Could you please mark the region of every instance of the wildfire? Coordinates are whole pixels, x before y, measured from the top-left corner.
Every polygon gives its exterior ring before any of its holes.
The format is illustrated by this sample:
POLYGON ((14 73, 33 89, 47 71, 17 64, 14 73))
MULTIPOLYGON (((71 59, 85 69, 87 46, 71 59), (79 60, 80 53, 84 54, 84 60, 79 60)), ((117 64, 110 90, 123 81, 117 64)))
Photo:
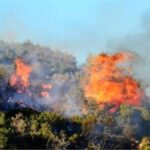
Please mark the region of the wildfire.
POLYGON ((106 103, 114 105, 117 107, 124 103, 126 104, 139 106, 142 93, 139 85, 136 80, 127 74, 129 68, 127 68, 119 66, 119 64, 123 62, 133 58, 132 55, 125 53, 118 53, 113 55, 101 54, 92 58, 89 65, 87 69, 88 75, 88 79, 86 84, 84 87, 85 97, 86 97, 91 100, 95 100, 97 104, 106 104, 106 103))
MULTIPOLYGON (((29 78, 32 71, 32 68, 21 59, 17 58, 15 61, 15 65, 16 69, 15 73, 13 73, 10 79, 10 84, 11 86, 16 88, 18 93, 23 93, 25 89, 27 89, 28 88, 30 83, 29 82, 29 78)), ((52 85, 50 84, 42 84, 41 86, 41 90, 40 95, 43 97, 48 97, 49 95, 49 91, 52 87, 52 85)), ((32 95, 33 94, 29 93, 29 89, 28 92, 26 91, 28 95, 32 95)))
POLYGON ((48 97, 49 95, 49 91, 52 87, 52 85, 50 84, 43 84, 41 85, 42 89, 42 90, 40 94, 42 97, 48 97))
POLYGON ((40 95, 43 97, 48 97, 49 95, 50 94, 46 91, 41 91, 40 95))
POLYGON ((29 80, 30 74, 32 70, 31 66, 30 66, 27 64, 21 59, 17 58, 15 61, 16 70, 15 72, 11 77, 10 81, 10 85, 14 87, 18 87, 20 88, 19 90, 23 88, 27 88, 29 85, 29 80))
POLYGON ((52 85, 50 84, 43 84, 40 86, 44 89, 50 90, 52 87, 52 85))

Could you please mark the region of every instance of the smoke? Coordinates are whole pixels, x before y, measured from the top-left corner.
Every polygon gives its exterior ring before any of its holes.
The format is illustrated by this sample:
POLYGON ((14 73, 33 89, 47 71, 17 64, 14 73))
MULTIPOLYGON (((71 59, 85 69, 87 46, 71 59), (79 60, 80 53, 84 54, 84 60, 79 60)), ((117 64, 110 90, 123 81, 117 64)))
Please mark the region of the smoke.
MULTIPOLYGON (((111 40, 107 45, 108 52, 110 53, 114 53, 122 51, 130 52, 134 54, 136 57, 136 59, 130 63, 134 78, 135 79, 139 82, 143 91, 143 97, 141 101, 142 102, 141 106, 137 107, 131 107, 122 105, 116 113, 111 115, 107 113, 106 116, 110 115, 115 120, 113 125, 109 127, 101 121, 97 122, 89 136, 92 136, 91 141, 92 141, 96 144, 100 144, 99 140, 105 138, 101 136, 105 135, 110 138, 114 136, 115 136, 115 138, 121 139, 122 137, 126 138, 128 138, 124 140, 127 141, 127 139, 137 139, 133 143, 137 144, 140 139, 144 136, 149 136, 150 134, 149 130, 150 124, 148 119, 150 106, 150 68, 149 66, 150 62, 150 58, 149 54, 150 50, 150 15, 146 14, 143 18, 142 23, 142 29, 138 33, 132 34, 127 35, 127 36, 120 39, 111 40), (105 133, 105 128, 108 128, 108 133, 105 133)), ((116 146, 117 141, 111 141, 111 139, 109 139, 109 143, 105 144, 107 145, 114 142, 116 146)), ((114 147, 110 145, 110 147, 108 146, 110 149, 114 147)), ((128 145, 127 144, 123 146, 124 148, 128 145)))
POLYGON ((130 67, 126 66, 126 61, 133 60, 133 55, 129 53, 125 53, 123 52, 121 53, 117 53, 113 55, 101 54, 92 58, 91 59, 86 72, 90 76, 86 79, 88 80, 84 88, 85 96, 88 99, 93 101, 94 100, 98 105, 105 104, 110 104, 115 106, 116 107, 120 106, 122 104, 127 104, 137 106, 139 105, 141 100, 142 94, 142 92, 138 83, 130 74, 131 70, 130 67))
POLYGON ((141 80, 145 87, 150 85, 150 75, 149 77, 150 72, 150 68, 149 66, 150 62, 150 58, 149 54, 150 50, 150 27, 149 29, 150 21, 150 16, 147 12, 143 17, 142 20, 141 31, 140 29, 137 33, 133 34, 126 35, 125 37, 121 39, 111 40, 107 45, 108 50, 109 50, 112 52, 114 52, 122 50, 130 51, 134 53, 138 56, 138 58, 136 62, 132 64, 134 69, 134 74, 137 78, 141 80))
POLYGON ((33 45, 29 40, 23 44, 17 44, 13 43, 9 44, 1 42, 1 53, 0 57, 1 67, 7 67, 12 69, 8 71, 9 75, 8 87, 6 87, 4 91, 1 95, 5 102, 7 101, 7 105, 12 108, 16 107, 16 103, 19 107, 30 107, 39 111, 53 111, 51 110, 57 111, 67 116, 78 115, 82 114, 83 103, 82 94, 80 86, 80 72, 77 68, 75 59, 72 55, 64 53, 57 51, 52 51, 51 49, 39 46, 40 45, 33 45))
MULTIPOLYGON (((48 90, 45 91, 46 95, 43 94, 43 95, 40 94, 43 89, 39 86, 41 85, 36 85, 36 87, 33 87, 24 91, 25 92, 20 94, 16 92, 11 96, 12 103, 13 102, 20 102, 24 104, 26 108, 27 107, 30 107, 39 111, 57 111, 67 116, 80 115, 82 114, 83 100, 81 99, 81 95, 79 86, 78 79, 77 75, 73 75, 65 74, 64 75, 58 74, 54 74, 51 79, 50 82, 52 86, 52 89, 48 90)), ((43 80, 39 81, 42 82, 42 81, 43 80)))

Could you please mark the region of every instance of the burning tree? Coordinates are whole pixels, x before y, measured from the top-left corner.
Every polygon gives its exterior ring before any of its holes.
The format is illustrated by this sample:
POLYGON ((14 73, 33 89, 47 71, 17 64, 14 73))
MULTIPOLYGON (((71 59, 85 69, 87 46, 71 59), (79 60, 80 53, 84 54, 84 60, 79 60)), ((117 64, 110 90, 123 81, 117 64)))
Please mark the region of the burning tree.
MULTIPOLYGON (((105 149, 125 149, 123 148, 133 149, 137 148, 140 140, 145 136, 149 136, 150 134, 149 127, 150 129, 149 105, 144 106, 142 97, 144 93, 139 83, 131 74, 132 69, 130 65, 128 68, 128 62, 132 61, 135 57, 129 53, 122 52, 111 55, 107 54, 101 54, 90 59, 89 63, 82 69, 77 67, 75 59, 73 56, 59 52, 55 52, 47 48, 27 42, 23 44, 12 44, 0 43, 1 52, 0 55, 0 79, 0 97, 3 101, 0 104, 1 111, 5 111, 0 113, 0 148, 19 148, 64 149, 84 149, 91 148, 96 149, 100 148, 105 149)), ((145 147, 145 143, 149 145, 149 138, 142 140, 141 148, 145 147)))
POLYGON ((28 88, 29 86, 29 80, 30 74, 32 70, 31 66, 30 66, 24 63, 22 59, 17 58, 15 61, 16 70, 15 72, 11 77, 10 81, 10 85, 17 88, 19 91, 17 92, 23 92, 21 91, 25 88, 28 88))
POLYGON ((97 105, 106 104, 111 104, 115 106, 116 107, 120 106, 122 104, 126 104, 138 106, 140 103, 142 95, 142 91, 139 84, 133 77, 129 75, 130 68, 128 66, 128 68, 123 66, 124 61, 130 60, 134 58, 131 54, 125 53, 121 52, 123 53, 118 53, 113 55, 101 54, 92 58, 87 68, 85 73, 88 74, 86 78, 86 81, 84 87, 85 97, 88 99, 96 101, 97 105))

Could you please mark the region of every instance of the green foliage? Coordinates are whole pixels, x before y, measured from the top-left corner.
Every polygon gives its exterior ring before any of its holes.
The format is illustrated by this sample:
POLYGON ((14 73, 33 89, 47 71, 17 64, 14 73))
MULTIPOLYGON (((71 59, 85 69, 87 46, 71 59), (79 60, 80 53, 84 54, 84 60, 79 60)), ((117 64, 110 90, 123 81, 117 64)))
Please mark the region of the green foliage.
MULTIPOLYGON (((6 114, 2 112, 0 114, 0 148, 4 148, 19 149, 21 148, 26 149, 38 149, 36 148, 45 149, 56 149, 54 150, 63 149, 108 149, 117 148, 121 149, 125 148, 129 149, 133 149, 137 148, 137 144, 135 139, 134 126, 131 124, 125 124, 122 128, 121 133, 122 137, 119 137, 118 132, 115 136, 115 130, 118 126, 116 120, 116 119, 120 118, 120 112, 116 115, 112 114, 99 113, 99 117, 97 113, 92 114, 88 114, 84 116, 75 116, 67 118, 63 116, 56 112, 36 112, 25 109, 17 111, 6 114), (76 129, 81 127, 82 130, 76 129)), ((142 150, 149 147, 149 138, 142 140, 139 146, 142 150)), ((126 121, 126 116, 127 115, 123 116, 122 120, 126 121)), ((139 109, 141 113, 141 115, 143 110, 139 109)))
POLYGON ((150 148, 150 137, 143 137, 139 145, 139 150, 149 150, 150 148))
POLYGON ((0 127, 0 149, 2 149, 6 147, 8 139, 8 129, 4 127, 0 127))
POLYGON ((73 134, 73 135, 69 137, 69 141, 71 142, 75 142, 78 138, 79 135, 77 134, 73 134))
POLYGON ((83 118, 84 117, 78 116, 74 116, 70 119, 74 122, 77 123, 81 123, 83 118))
POLYGON ((50 146, 46 147, 49 148, 57 150, 61 149, 65 150, 69 144, 69 142, 66 137, 65 133, 62 131, 61 131, 59 136, 55 136, 53 139, 52 145, 49 147, 50 146))
POLYGON ((39 135, 45 138, 51 138, 49 139, 53 138, 54 135, 52 134, 50 125, 47 123, 42 123, 40 126, 38 133, 38 135, 39 135))
POLYGON ((54 112, 44 112, 40 114, 38 118, 38 120, 40 123, 43 122, 47 122, 53 124, 57 122, 62 120, 63 119, 58 113, 54 112))
POLYGON ((5 69, 1 67, 0 70, 0 81, 1 81, 5 78, 7 77, 7 73, 5 69))
POLYGON ((92 142, 89 142, 88 147, 87 145, 87 149, 94 150, 102 150, 101 145, 100 144, 96 144, 92 142))
POLYGON ((87 115, 82 121, 83 133, 85 133, 85 134, 91 131, 96 123, 97 121, 97 120, 96 116, 92 115, 87 115))
POLYGON ((16 114, 16 116, 11 118, 12 122, 11 121, 11 126, 16 130, 14 131, 22 135, 24 134, 27 126, 25 119, 24 119, 22 114, 20 113, 18 114, 16 114))
POLYGON ((28 120, 28 124, 29 128, 28 126, 29 130, 29 134, 33 137, 36 135, 37 135, 39 127, 39 123, 36 118, 35 116, 34 118, 33 114, 30 118, 29 122, 28 120))
POLYGON ((150 110, 149 110, 145 108, 141 108, 141 115, 145 120, 150 121, 150 110))
POLYGON ((123 105, 120 106, 120 115, 122 118, 126 118, 130 117, 133 111, 132 107, 128 105, 123 104, 123 105))
POLYGON ((7 128, 6 127, 5 114, 2 112, 0 112, 0 149, 1 149, 5 148, 7 144, 8 138, 9 129, 7 128))
POLYGON ((101 119, 102 123, 106 126, 111 126, 115 124, 115 120, 113 116, 108 116, 110 115, 106 116, 105 117, 101 119))
POLYGON ((4 126, 5 124, 5 113, 1 112, 0 113, 0 126, 4 126))

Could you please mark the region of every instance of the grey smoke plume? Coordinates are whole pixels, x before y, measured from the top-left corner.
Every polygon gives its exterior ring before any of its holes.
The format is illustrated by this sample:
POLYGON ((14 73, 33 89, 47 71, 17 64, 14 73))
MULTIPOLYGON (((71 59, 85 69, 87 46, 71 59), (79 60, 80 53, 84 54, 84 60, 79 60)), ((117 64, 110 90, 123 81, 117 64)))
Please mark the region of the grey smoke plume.
POLYGON ((133 73, 134 77, 138 79, 144 90, 145 96, 149 97, 150 98, 149 90, 150 86, 150 66, 149 68, 150 62, 150 54, 149 56, 150 50, 150 15, 147 13, 143 16, 142 21, 142 27, 141 25, 142 30, 141 30, 135 34, 131 34, 127 35, 123 38, 110 41, 107 45, 107 49, 112 52, 114 52, 122 50, 129 51, 135 54, 137 57, 136 61, 131 64, 133 69, 133 73))
MULTIPOLYGON (((132 65, 133 77, 139 80, 142 89, 144 93, 143 92, 142 106, 133 108, 135 107, 130 108, 124 107, 120 107, 116 114, 111 114, 110 116, 107 112, 105 116, 109 116, 113 118, 116 118, 113 125, 109 127, 108 125, 103 123, 103 118, 100 118, 104 114, 97 116, 101 119, 99 119, 90 134, 91 138, 90 139, 95 145, 97 144, 101 144, 100 142, 104 140, 105 138, 107 142, 107 136, 109 136, 110 137, 109 142, 106 144, 109 148, 109 143, 110 145, 110 149, 112 148, 111 145, 112 144, 114 139, 112 140, 110 139, 114 136, 120 139, 124 137, 128 138, 126 139, 135 138, 137 143, 144 136, 149 136, 150 134, 149 130, 150 124, 148 119, 149 115, 150 105, 150 54, 149 56, 150 50, 150 16, 146 15, 143 19, 143 27, 142 25, 143 30, 138 33, 134 34, 130 34, 125 37, 121 39, 112 40, 108 43, 106 47, 107 47, 105 52, 114 53, 118 52, 119 51, 126 51, 135 54, 136 58, 131 64, 132 65), (125 116, 121 114, 126 113, 126 116, 125 116)), ((103 150, 106 147, 102 147, 103 150)), ((116 144, 116 140, 114 143, 116 144)))
POLYGON ((137 60, 133 65, 132 63, 135 73, 134 75, 143 82, 144 82, 145 86, 149 86, 150 84, 150 68, 149 66, 150 62, 150 58, 149 54, 150 50, 150 26, 149 28, 150 22, 150 16, 147 15, 147 14, 143 17, 142 24, 142 30, 135 34, 128 35, 121 39, 115 40, 108 43, 107 48, 112 52, 114 52, 122 50, 130 51, 137 55, 137 60))
POLYGON ((34 45, 29 41, 23 44, 17 44, 13 43, 9 44, 2 42, 0 44, 1 53, 0 56, 1 67, 6 68, 11 68, 8 72, 10 76, 15 72, 15 67, 14 60, 17 58, 21 58, 24 62, 28 64, 32 67, 32 71, 30 77, 30 86, 24 92, 20 93, 17 92, 18 89, 15 89, 15 87, 10 87, 10 90, 6 89, 7 95, 5 98, 6 93, 2 94, 4 99, 10 104, 14 105, 16 103, 23 107, 30 107, 35 109, 39 111, 47 111, 56 110, 60 112, 65 115, 70 116, 79 114, 82 114, 82 108, 83 104, 82 93, 80 89, 80 73, 76 65, 75 58, 71 55, 57 51, 52 51, 51 49, 39 46, 40 45, 34 45), (49 89, 42 89, 42 84, 51 84, 53 88, 49 89), (42 96, 40 92, 46 92, 47 96, 42 96))

